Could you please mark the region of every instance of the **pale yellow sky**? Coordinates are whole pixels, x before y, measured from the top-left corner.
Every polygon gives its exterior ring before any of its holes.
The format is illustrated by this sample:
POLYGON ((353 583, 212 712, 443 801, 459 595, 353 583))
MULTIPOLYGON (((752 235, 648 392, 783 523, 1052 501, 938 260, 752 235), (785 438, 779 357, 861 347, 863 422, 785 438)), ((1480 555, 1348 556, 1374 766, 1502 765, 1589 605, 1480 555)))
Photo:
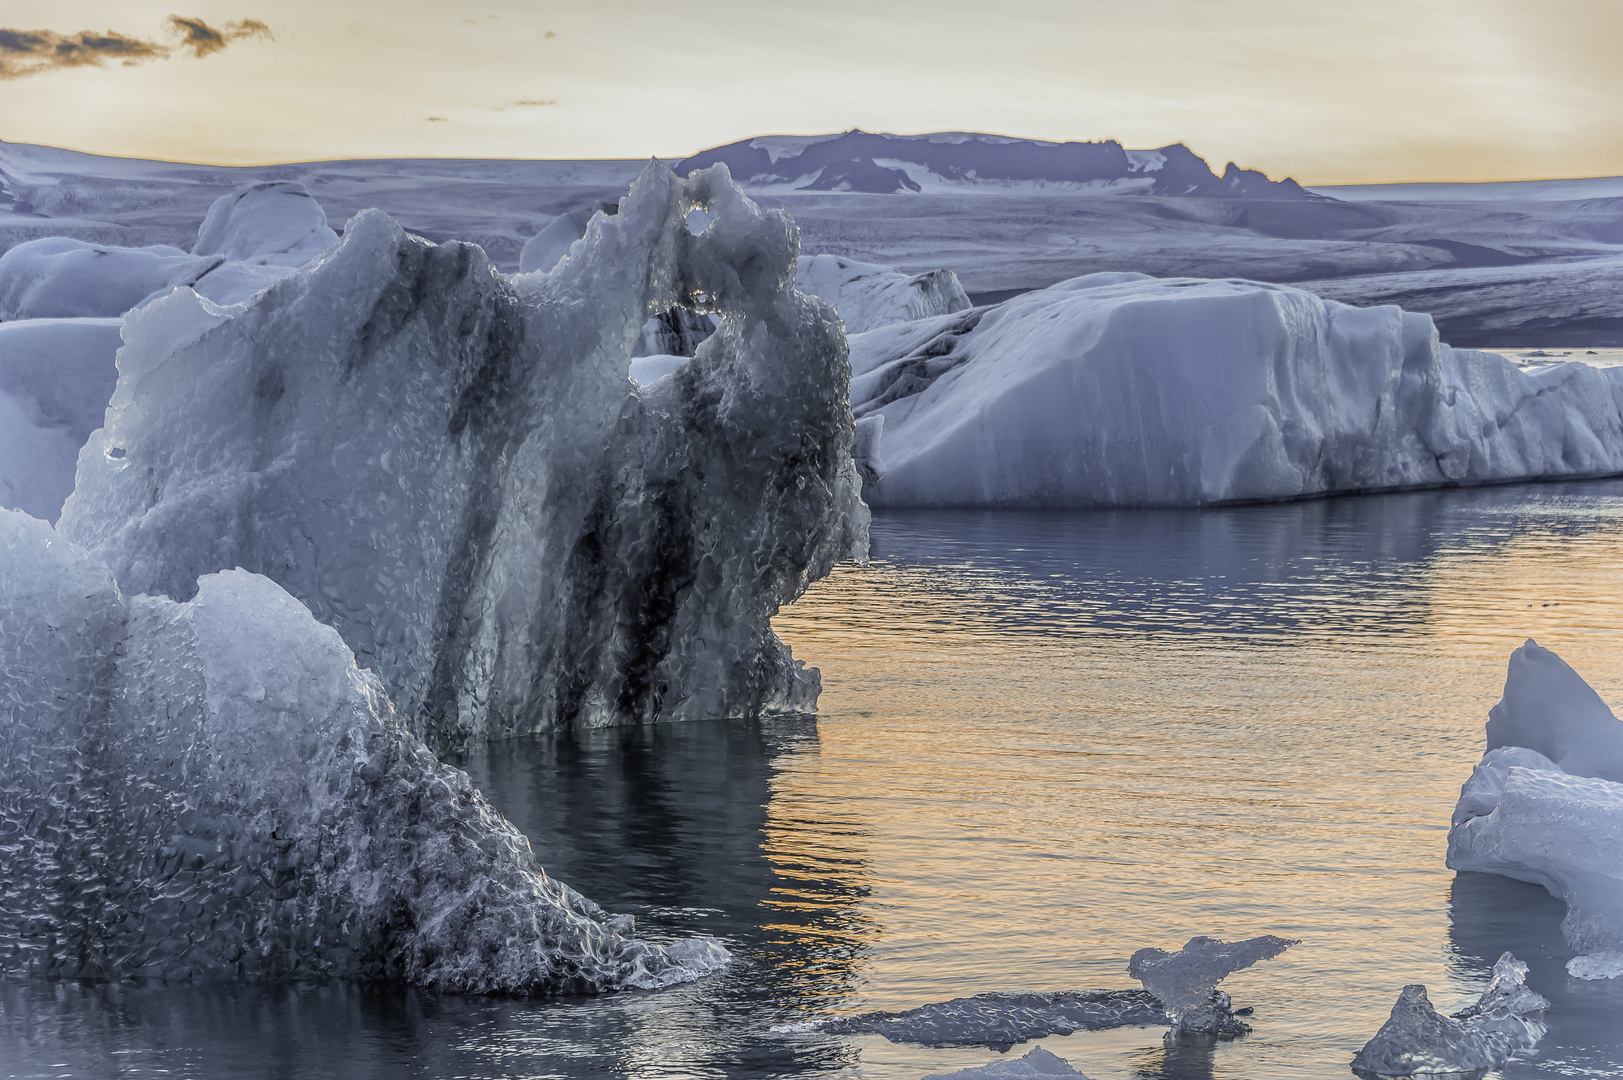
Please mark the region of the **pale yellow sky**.
POLYGON ((0 80, 0 139, 64 146, 101 153, 224 163, 252 163, 341 157, 454 156, 552 158, 674 156, 764 133, 972 130, 1060 140, 1115 138, 1134 148, 1182 141, 1220 168, 1227 160, 1311 183, 1507 179, 1623 174, 1623 0, 944 0, 598 0, 592 3, 438 0, 204 0, 178 9, 168 0, 4 0, 0 27, 25 30, 116 32, 162 42, 170 14, 201 18, 213 26, 250 18, 268 24, 276 40, 244 39, 200 60, 180 53, 136 66, 83 66, 0 80))

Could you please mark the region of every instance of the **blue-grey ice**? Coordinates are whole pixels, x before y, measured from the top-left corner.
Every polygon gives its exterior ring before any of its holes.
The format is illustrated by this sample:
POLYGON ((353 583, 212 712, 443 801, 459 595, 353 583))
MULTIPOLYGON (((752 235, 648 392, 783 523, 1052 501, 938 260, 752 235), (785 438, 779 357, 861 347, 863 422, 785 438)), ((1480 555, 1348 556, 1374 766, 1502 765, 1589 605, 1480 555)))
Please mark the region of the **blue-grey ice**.
POLYGON ((1088 1080, 1085 1074, 1071 1067, 1068 1061, 1040 1047, 1035 1047, 1018 1059, 992 1062, 983 1066, 967 1068, 949 1073, 930 1074, 922 1080, 1031 1080, 1044 1077, 1072 1077, 1088 1080))
POLYGON ((1232 1036, 1246 1033, 1251 1029, 1235 1017, 1227 994, 1217 990, 1217 984, 1230 974, 1279 955, 1299 941, 1269 935, 1230 943, 1204 936, 1193 937, 1179 951, 1171 952, 1153 948, 1141 949, 1130 958, 1129 970, 1164 1006, 1174 1031, 1232 1036))
POLYGON ((122 589, 189 600, 199 577, 236 566, 269 576, 310 607, 382 680, 406 723, 437 747, 559 726, 810 710, 820 685, 771 630, 770 618, 841 558, 866 552, 866 514, 853 461, 845 339, 833 309, 794 288, 798 233, 787 215, 755 206, 720 168, 682 179, 651 163, 612 216, 598 213, 554 270, 507 277, 473 244, 430 244, 375 210, 354 217, 338 243, 241 304, 217 304, 187 288, 150 301, 125 316, 118 382, 101 429, 86 442, 59 528, 109 564, 122 589), (720 326, 674 376, 640 389, 628 378, 634 345, 649 317, 674 308, 720 316, 720 326), (702 207, 715 219, 700 235, 688 230, 685 216, 702 207))
POLYGON ((1531 1048, 1546 1032, 1542 1017, 1550 1002, 1524 985, 1528 967, 1507 952, 1495 963, 1491 983, 1475 1004, 1451 1017, 1439 1014, 1431 1004, 1424 986, 1416 984, 1404 987, 1389 1017, 1377 1034, 1356 1055, 1350 1065, 1354 1073, 1377 1077, 1480 1075, 1505 1064, 1514 1052, 1531 1048))
POLYGON ((725 964, 727 951, 708 937, 659 946, 636 937, 629 916, 615 917, 543 872, 525 839, 474 789, 466 774, 441 762, 401 723, 376 675, 359 667, 340 637, 270 579, 237 569, 205 576, 186 602, 122 592, 105 565, 34 517, 6 509, 0 512, 0 833, 5 885, 0 894, 0 973, 88 979, 306 979, 328 977, 397 981, 446 990, 516 993, 596 992, 688 982, 725 964))
POLYGON ((1559 656, 1530 640, 1511 655, 1502 700, 1491 710, 1486 729, 1487 752, 1463 787, 1449 831, 1447 865, 1453 869, 1493 873, 1541 885, 1569 906, 1561 928, 1567 941, 1580 955, 1568 963, 1569 973, 1582 978, 1611 978, 1623 972, 1623 783, 1623 727, 1599 696, 1559 656))

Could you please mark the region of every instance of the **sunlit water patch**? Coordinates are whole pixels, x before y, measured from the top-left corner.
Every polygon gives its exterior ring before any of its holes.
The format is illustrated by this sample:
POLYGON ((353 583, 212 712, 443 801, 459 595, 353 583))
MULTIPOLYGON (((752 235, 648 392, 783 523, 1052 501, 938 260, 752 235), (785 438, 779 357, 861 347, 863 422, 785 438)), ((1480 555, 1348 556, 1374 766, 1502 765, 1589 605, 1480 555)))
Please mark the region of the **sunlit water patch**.
POLYGON ((1424 982, 1445 1011, 1474 1000, 1504 948, 1530 963, 1530 985, 1553 1001, 1548 1036, 1503 1076, 1623 1076, 1623 986, 1567 979, 1558 905, 1538 888, 1444 869, 1445 828, 1459 787, 1482 752, 1481 725, 1500 688, 1509 651, 1530 635, 1559 652, 1609 700, 1623 701, 1623 482, 1598 482, 1355 498, 1220 510, 1095 513, 882 513, 875 518, 873 565, 844 567, 776 621, 797 655, 824 670, 821 717, 602 731, 497 745, 465 762, 479 784, 532 840, 550 871, 658 938, 712 932, 738 957, 722 976, 655 994, 550 1002, 459 998, 347 986, 262 988, 0 983, 0 1076, 845 1077, 903 1080, 995 1059, 994 1051, 896 1046, 879 1038, 773 1033, 774 1024, 868 1009, 901 1009, 983 990, 1132 987, 1125 960, 1141 945, 1174 948, 1193 935, 1285 934, 1302 944, 1223 983, 1256 1029, 1234 1043, 1166 1045, 1158 1028, 1053 1036, 1042 1044, 1096 1079, 1217 1077, 1250 1080, 1347 1076, 1351 1053, 1377 1030, 1405 982, 1424 982))

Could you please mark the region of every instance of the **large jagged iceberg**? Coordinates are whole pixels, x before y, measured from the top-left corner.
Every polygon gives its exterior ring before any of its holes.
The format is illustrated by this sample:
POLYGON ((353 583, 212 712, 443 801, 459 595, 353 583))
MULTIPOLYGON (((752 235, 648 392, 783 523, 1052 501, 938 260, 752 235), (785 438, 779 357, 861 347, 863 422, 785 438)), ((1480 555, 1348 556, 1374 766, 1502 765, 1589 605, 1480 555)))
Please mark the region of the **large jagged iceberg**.
POLYGON ((271 577, 337 630, 362 664, 376 671, 411 727, 438 747, 567 724, 758 714, 811 707, 818 684, 770 630, 770 617, 843 556, 866 550, 866 516, 853 463, 845 340, 833 310, 793 288, 798 233, 787 215, 753 205, 720 168, 683 179, 651 163, 614 216, 594 215, 585 236, 553 271, 506 278, 471 244, 431 245, 375 210, 352 218, 340 243, 242 306, 221 307, 183 288, 129 313, 105 427, 86 444, 60 530, 107 562, 123 589, 189 599, 200 576, 236 566, 271 577), (639 390, 627 378, 632 346, 648 316, 675 306, 720 315, 722 324, 675 376, 639 390), (696 208, 714 216, 698 235, 686 223, 696 208))
POLYGON ((1138 274, 1102 273, 1081 277, 995 305, 875 330, 852 338, 852 409, 861 427, 859 455, 870 503, 883 506, 1192 505, 1292 498, 1331 493, 1614 474, 1623 471, 1623 369, 1605 371, 1573 362, 1526 373, 1501 357, 1441 345, 1430 318, 1391 307, 1353 309, 1293 288, 1233 280, 1155 279, 1138 274))
POLYGON ((1450 1017, 1438 1013, 1429 1001, 1424 985, 1414 984, 1404 987, 1388 1018, 1376 1035, 1357 1052, 1350 1066, 1354 1072, 1368 1077, 1451 1076, 1479 1075, 1504 1065, 1513 1053, 1533 1047, 1546 1031, 1542 1016, 1551 1003, 1525 985, 1527 966, 1507 952, 1495 964, 1490 984, 1474 1005, 1450 1017))
POLYGON ((1447 865, 1453 869, 1492 873, 1542 885, 1569 906, 1561 929, 1570 946, 1583 954, 1569 963, 1569 972, 1585 977, 1608 977, 1623 968, 1611 959, 1623 948, 1623 726, 1596 693, 1559 656, 1530 640, 1511 655, 1502 700, 1491 710, 1487 728, 1487 752, 1464 786, 1449 831, 1447 865))
POLYGON ((122 594, 105 566, 31 516, 0 510, 0 842, 7 886, 0 893, 0 972, 79 978, 346 978, 397 980, 446 990, 524 993, 601 991, 685 982, 718 968, 728 954, 710 938, 659 946, 634 937, 629 917, 614 918, 539 868, 525 839, 494 810, 461 771, 443 764, 400 723, 375 675, 360 669, 338 636, 272 581, 237 569, 206 576, 188 602, 122 594))

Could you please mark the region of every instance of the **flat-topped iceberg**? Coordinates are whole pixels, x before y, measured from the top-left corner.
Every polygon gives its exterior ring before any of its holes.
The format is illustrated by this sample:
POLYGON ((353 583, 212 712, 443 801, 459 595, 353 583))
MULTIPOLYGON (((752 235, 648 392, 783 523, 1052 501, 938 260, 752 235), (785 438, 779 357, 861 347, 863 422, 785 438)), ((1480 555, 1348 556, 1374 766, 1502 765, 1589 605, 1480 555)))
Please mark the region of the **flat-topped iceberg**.
POLYGON ((1363 491, 1615 474, 1623 470, 1623 372, 1568 363, 1526 373, 1501 357, 1441 345, 1430 318, 1391 307, 1356 309, 1287 287, 1232 280, 1156 279, 1137 274, 1101 273, 1081 277, 995 305, 877 329, 851 338, 853 411, 863 429, 860 456, 868 501, 883 506, 1187 506, 1363 491))
POLYGON ((1490 984, 1474 1005, 1450 1017, 1439 1014, 1430 1002, 1424 986, 1415 984, 1404 987, 1388 1018, 1376 1035, 1355 1056, 1350 1067, 1357 1074, 1374 1077, 1386 1077, 1479 1075, 1504 1065, 1514 1052, 1531 1048, 1547 1031, 1542 1016, 1551 1003, 1525 985, 1527 966, 1507 952, 1496 962, 1490 984))
POLYGON ((359 668, 339 637, 272 581, 237 569, 206 576, 188 602, 122 593, 104 565, 33 517, 0 510, 0 727, 0 841, 7 885, 0 899, 0 972, 72 978, 347 978, 402 981, 446 990, 514 993, 589 992, 668 985, 705 975, 727 961, 726 951, 706 937, 662 947, 634 937, 629 917, 614 918, 537 866, 528 843, 456 769, 442 763, 401 724, 376 676, 359 668))
POLYGON ((1511 655, 1503 698, 1491 711, 1487 727, 1487 752, 1462 789, 1449 833, 1447 863, 1453 869, 1493 873, 1542 885, 1569 906, 1561 928, 1569 945, 1582 954, 1568 963, 1569 972, 1580 977, 1614 977, 1623 970, 1616 957, 1623 948, 1623 727, 1596 693, 1559 656, 1530 640, 1511 655))
POLYGON ((684 179, 650 164, 614 216, 595 215, 571 255, 550 272, 505 277, 471 244, 430 245, 374 210, 351 219, 342 241, 244 306, 220 307, 184 288, 129 313, 106 425, 86 443, 60 530, 107 562, 123 589, 187 600, 204 574, 239 567, 273 578, 341 634, 362 665, 376 670, 407 723, 437 747, 562 725, 745 715, 811 708, 819 686, 771 631, 769 618, 845 555, 866 550, 866 515, 853 465, 845 341, 833 309, 793 288, 798 233, 786 214, 753 205, 720 168, 684 179), (722 325, 672 377, 640 390, 628 378, 633 344, 649 316, 675 307, 720 315, 722 325), (714 216, 698 235, 686 223, 695 208, 714 216))

